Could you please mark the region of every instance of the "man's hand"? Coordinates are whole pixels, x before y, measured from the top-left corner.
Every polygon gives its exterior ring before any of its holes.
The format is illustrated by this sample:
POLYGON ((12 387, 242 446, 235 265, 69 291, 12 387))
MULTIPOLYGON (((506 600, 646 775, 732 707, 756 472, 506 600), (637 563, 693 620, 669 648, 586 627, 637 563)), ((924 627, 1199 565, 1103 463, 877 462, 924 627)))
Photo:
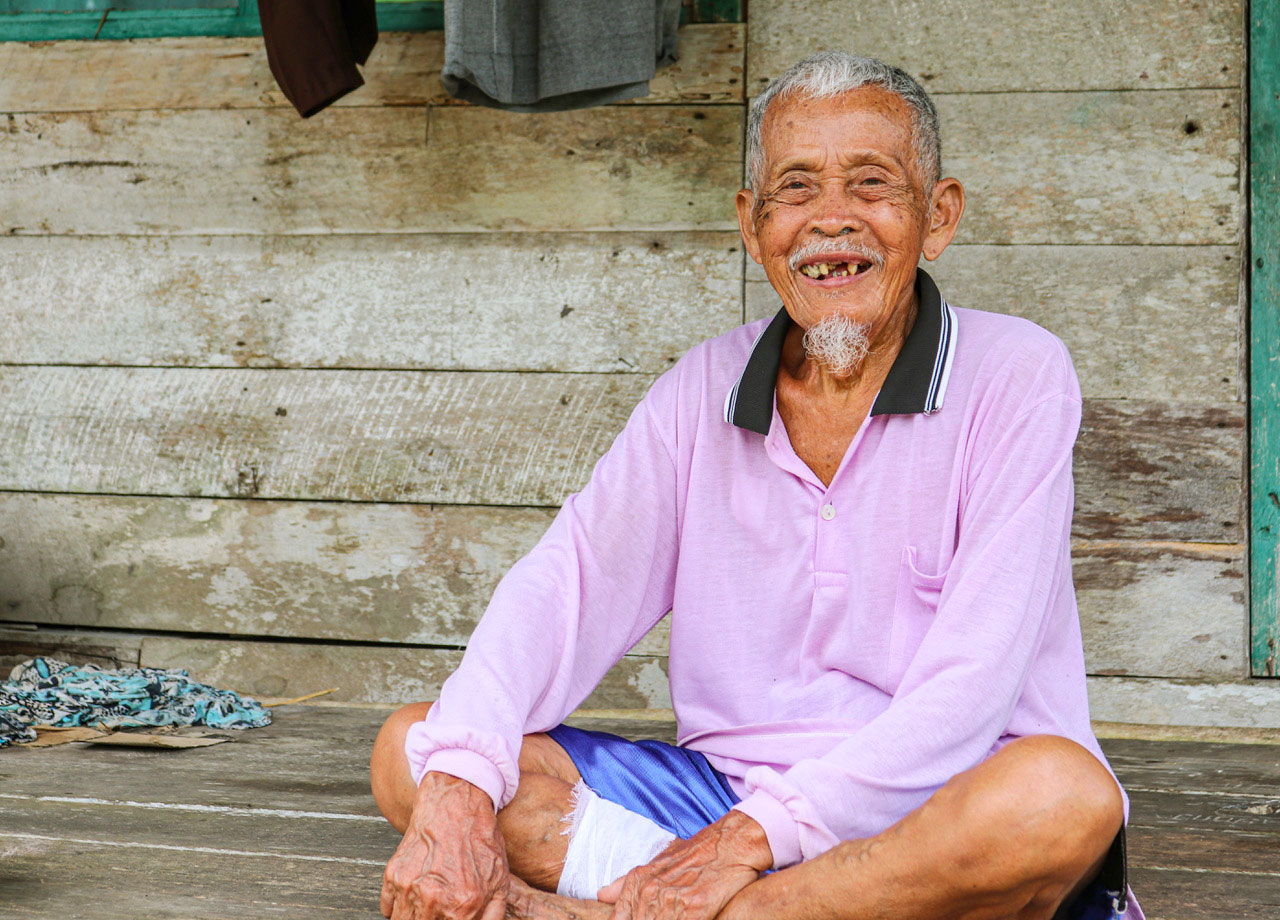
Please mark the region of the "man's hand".
POLYGON ((756 821, 740 812, 730 811, 726 816, 687 840, 676 840, 649 864, 637 868, 598 892, 600 900, 615 904, 613 920, 653 920, 660 917, 687 920, 707 920, 716 916, 735 894, 759 877, 759 873, 773 866, 773 856, 763 830, 756 821))
POLYGON ((407 831, 385 870, 380 903, 382 914, 392 920, 500 920, 505 916, 509 876, 504 843, 489 796, 471 784, 446 774, 428 773, 421 783, 407 831))

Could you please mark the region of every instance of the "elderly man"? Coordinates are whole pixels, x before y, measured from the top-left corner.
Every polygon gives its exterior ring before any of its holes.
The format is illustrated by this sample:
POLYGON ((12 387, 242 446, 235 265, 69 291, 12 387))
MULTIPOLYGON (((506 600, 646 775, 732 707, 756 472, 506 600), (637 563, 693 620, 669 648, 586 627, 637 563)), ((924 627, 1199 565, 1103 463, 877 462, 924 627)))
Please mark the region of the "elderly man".
POLYGON ((902 71, 869 59, 826 52, 792 66, 753 105, 748 129, 749 185, 735 200, 744 241, 785 304, 773 320, 748 325, 694 348, 652 387, 581 493, 568 498, 543 540, 503 578, 460 666, 434 703, 407 707, 388 720, 374 748, 372 786, 383 813, 405 835, 385 874, 381 910, 394 920, 495 920, 501 916, 652 918, 1029 918, 1141 916, 1124 883, 1123 823, 1128 805, 1091 732, 1070 566, 1071 457, 1082 405, 1070 358, 1057 338, 1019 318, 949 307, 918 261, 936 259, 953 238, 965 201, 959 182, 941 178, 936 110, 919 85, 902 71), (680 746, 633 742, 560 725, 605 672, 670 609, 670 681, 680 746))

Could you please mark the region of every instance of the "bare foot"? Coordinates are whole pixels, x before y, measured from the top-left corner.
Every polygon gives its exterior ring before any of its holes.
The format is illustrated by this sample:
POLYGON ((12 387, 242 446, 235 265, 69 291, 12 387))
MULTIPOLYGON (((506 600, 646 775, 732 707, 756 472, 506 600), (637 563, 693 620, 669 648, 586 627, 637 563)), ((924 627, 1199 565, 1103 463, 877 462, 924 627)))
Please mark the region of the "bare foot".
POLYGON ((598 901, 578 900, 532 888, 516 877, 511 876, 508 896, 507 915, 508 920, 607 920, 612 911, 612 906, 598 901))

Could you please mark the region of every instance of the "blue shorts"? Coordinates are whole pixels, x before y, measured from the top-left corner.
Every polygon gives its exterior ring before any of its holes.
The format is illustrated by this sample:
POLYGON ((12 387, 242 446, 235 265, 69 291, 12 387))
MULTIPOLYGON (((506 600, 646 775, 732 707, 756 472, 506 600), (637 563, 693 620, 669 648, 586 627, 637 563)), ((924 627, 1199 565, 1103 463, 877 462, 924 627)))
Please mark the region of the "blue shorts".
MULTIPOLYGON (((739 800, 724 777, 698 752, 654 740, 631 741, 612 734, 561 725, 546 733, 566 751, 587 785, 600 796, 648 818, 677 836, 686 839, 725 815, 739 800)), ((1071 902, 1060 906, 1053 920, 1112 920, 1123 915, 1126 880, 1124 830, 1122 826, 1097 877, 1071 902)))

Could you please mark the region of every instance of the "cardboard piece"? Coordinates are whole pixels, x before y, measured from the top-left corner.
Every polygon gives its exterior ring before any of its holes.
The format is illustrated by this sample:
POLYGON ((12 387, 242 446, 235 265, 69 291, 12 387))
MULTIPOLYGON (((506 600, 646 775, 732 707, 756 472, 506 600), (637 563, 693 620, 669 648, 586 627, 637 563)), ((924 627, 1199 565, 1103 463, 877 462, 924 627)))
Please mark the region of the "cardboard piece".
POLYGON ((37 737, 34 741, 20 743, 23 748, 41 748, 79 741, 85 741, 103 736, 107 733, 97 728, 85 726, 51 727, 47 726, 36 726, 37 737))
POLYGON ((168 734, 157 734, 137 732, 116 732, 86 739, 86 743, 132 747, 177 749, 203 747, 226 742, 229 738, 218 736, 197 736, 168 734))

